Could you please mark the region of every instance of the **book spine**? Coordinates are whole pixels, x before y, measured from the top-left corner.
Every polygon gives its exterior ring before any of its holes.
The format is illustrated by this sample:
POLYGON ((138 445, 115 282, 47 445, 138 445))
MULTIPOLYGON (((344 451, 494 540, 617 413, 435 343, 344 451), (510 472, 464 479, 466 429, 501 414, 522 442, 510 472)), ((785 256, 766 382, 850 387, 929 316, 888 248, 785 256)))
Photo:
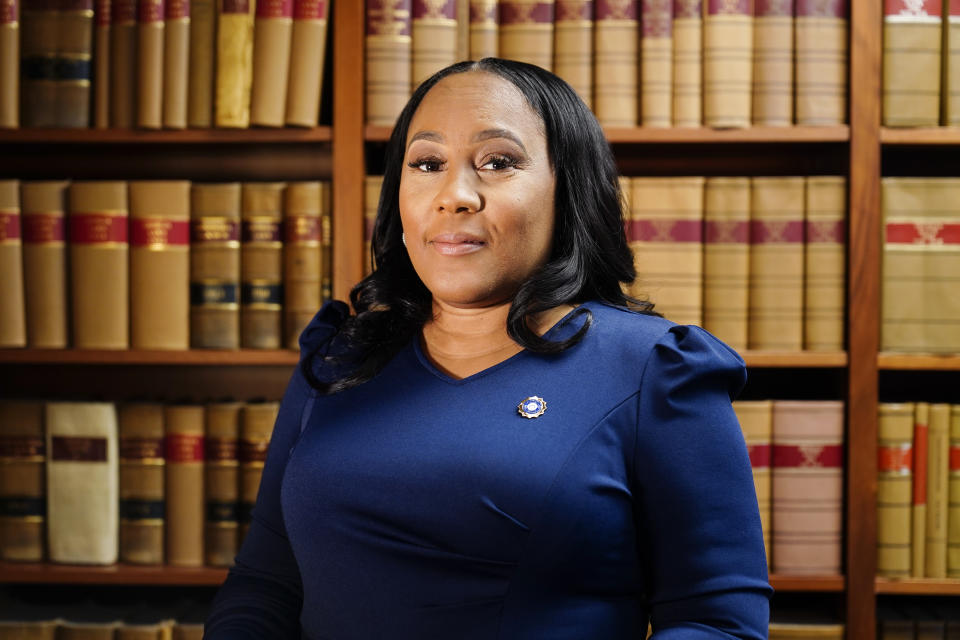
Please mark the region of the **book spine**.
POLYGON ((555 15, 555 0, 500 0, 499 56, 503 58, 515 60, 539 66, 552 72, 553 50, 553 27, 555 15))
POLYGON ((928 403, 916 403, 915 408, 914 420, 913 477, 911 545, 911 577, 924 577, 926 563, 925 562, 927 478, 929 407, 928 403))
POLYGON ((328 24, 328 12, 329 6, 326 0, 294 0, 289 76, 286 106, 286 124, 305 127, 312 127, 318 124, 323 81, 328 24))
POLYGON ((592 106, 593 82, 593 48, 594 2, 590 0, 556 0, 556 19, 554 25, 554 58, 553 67, 555 73, 573 87, 588 108, 592 106))
POLYGON ((254 25, 254 40, 256 44, 253 54, 252 89, 250 107, 250 122, 255 125, 277 127, 284 126, 286 107, 293 22, 293 0, 258 0, 254 25))
POLYGON ((753 57, 753 101, 752 108, 753 124, 763 126, 789 126, 793 124, 794 86, 793 80, 794 58, 794 1, 755 0, 754 46, 753 57))
POLYGON ((321 297, 323 303, 333 298, 333 249, 332 245, 333 233, 332 199, 329 182, 321 195, 321 212, 320 217, 321 229, 321 297))
POLYGON ((42 403, 5 400, 0 402, 0 559, 6 561, 29 562, 41 562, 44 557, 44 534, 46 509, 44 476, 46 455, 42 403))
POLYGON ((166 0, 163 57, 163 127, 171 129, 184 129, 187 125, 187 96, 189 73, 189 52, 191 33, 190 0, 166 0))
POLYGON ((456 24, 456 61, 465 61, 470 60, 470 23, 469 19, 470 11, 470 0, 455 0, 456 24))
POLYGON ((284 247, 283 251, 284 267, 283 281, 284 299, 284 324, 285 346, 290 349, 297 350, 301 331, 309 322, 321 305, 321 243, 322 239, 320 215, 322 192, 326 186, 319 182, 290 183, 284 195, 284 247))
POLYGON ((204 562, 204 423, 204 406, 171 405, 164 408, 165 445, 166 462, 165 469, 166 524, 165 550, 167 563, 176 566, 202 566, 204 562))
POLYGON ((162 564, 164 560, 165 481, 164 420, 164 407, 158 404, 126 404, 118 407, 119 439, 119 501, 120 518, 119 531, 120 561, 133 564, 162 564))
POLYGON ((796 0, 795 34, 796 42, 796 64, 795 68, 796 96, 795 108, 797 124, 819 126, 838 125, 847 122, 848 1, 820 2, 813 0, 796 0))
POLYGON ((772 508, 771 491, 772 413, 773 401, 766 400, 762 401, 734 401, 733 406, 745 439, 751 464, 762 527, 768 567, 770 565, 772 548, 771 539, 772 528, 771 523, 772 508))
POLYGON ((250 123, 250 104, 252 77, 255 0, 217 0, 217 38, 216 61, 215 123, 217 127, 232 128, 247 128, 250 123))
POLYGON ((673 33, 673 124, 677 127, 699 127, 702 123, 702 45, 703 19, 702 0, 674 0, 673 33))
POLYGON ((93 0, 61 0, 58 41, 57 86, 57 121, 59 127, 70 128, 85 128, 90 126, 90 114, 92 67, 93 23, 93 0))
POLYGON ((134 349, 184 350, 189 348, 189 294, 190 183, 186 181, 136 181, 129 184, 130 224, 131 343, 134 349))
POLYGON ((844 328, 846 256, 846 178, 839 176, 811 176, 806 179, 806 200, 804 286, 804 349, 814 351, 842 351, 844 343, 844 328))
POLYGON ((164 54, 165 19, 165 0, 138 0, 138 31, 137 42, 138 48, 137 61, 138 65, 137 78, 137 125, 142 128, 157 129, 162 128, 163 84, 164 72, 163 68, 164 54))
POLYGON ((70 211, 69 216, 71 293, 74 347, 84 349, 126 349, 129 345, 129 290, 127 184, 119 181, 101 182, 74 182, 69 187, 70 211))
POLYGON ((941 30, 942 0, 884 0, 882 112, 883 125, 892 127, 915 126, 935 126, 939 125, 942 39, 941 30))
POLYGON ((411 28, 412 84, 414 88, 441 69, 457 61, 457 21, 455 0, 445 0, 442 4, 425 0, 412 0, 411 28))
POLYGON ((68 183, 64 181, 46 181, 42 182, 24 182, 21 187, 23 235, 23 258, 25 305, 28 346, 35 348, 65 348, 68 344, 68 322, 66 249, 65 238, 65 206, 68 183))
POLYGON ((241 346, 248 348, 267 349, 279 349, 282 344, 283 261, 282 256, 282 201, 285 183, 245 183, 242 188, 241 259, 241 346))
POLYGON ((383 181, 383 176, 366 176, 364 186, 364 276, 370 275, 373 269, 372 240, 373 233, 383 181))
POLYGON ((369 125, 392 126, 410 96, 412 77, 412 59, 411 16, 412 0, 399 0, 393 3, 393 9, 385 9, 375 0, 366 0, 366 32, 365 37, 366 59, 366 118, 369 125))
POLYGON ((639 29, 637 0, 626 2, 614 2, 610 0, 596 0, 594 55, 594 74, 595 82, 594 109, 599 122, 606 127, 635 127, 638 122, 639 29))
POLYGON ((947 560, 947 537, 949 457, 950 415, 950 404, 934 404, 930 406, 928 437, 926 536, 925 541, 925 578, 946 578, 947 560))
POLYGON ((112 0, 95 0, 94 22, 95 26, 94 36, 93 99, 93 126, 98 129, 105 129, 110 127, 110 89, 111 41, 111 8, 112 0))
POLYGON ((19 0, 1 0, 0 5, 0 128, 18 128, 20 124, 19 114, 20 54, 20 11, 19 0))
POLYGON ((187 119, 189 128, 211 128, 213 119, 215 52, 216 16, 216 6, 214 0, 190 0, 190 29, 187 119))
POLYGON ((747 344, 748 288, 750 261, 750 178, 733 177, 729 178, 707 178, 705 184, 704 227, 704 328, 718 337, 736 350, 746 350, 747 344))
POLYGON ((248 403, 243 411, 240 435, 239 459, 240 463, 240 540, 242 544, 250 525, 271 435, 279 410, 279 403, 275 402, 248 403))
POLYGON ((951 405, 949 464, 948 501, 948 538, 947 561, 947 578, 960 578, 960 404, 951 405))
POLYGON ((4 301, 0 307, 0 348, 9 347, 23 347, 27 345, 26 332, 22 241, 19 181, 13 180, 0 180, 0 300, 4 301))
POLYGON ((241 191, 239 182, 222 184, 194 184, 191 191, 191 208, 190 325, 191 345, 196 348, 237 349, 240 345, 239 303, 240 299, 240 197, 241 191))
POLYGON ((943 106, 944 124, 951 126, 960 126, 960 0, 946 0, 945 5, 946 14, 944 18, 943 62, 944 66, 943 106))
POLYGON ((704 177, 641 178, 631 180, 631 214, 629 220, 627 237, 634 256, 634 263, 639 275, 634 285, 633 295, 649 299, 656 304, 656 310, 669 319, 680 324, 702 324, 703 274, 703 203, 704 177))
POLYGON ((39 0, 23 7, 22 13, 21 70, 22 92, 22 118, 24 127, 50 128, 58 126, 57 113, 59 14, 59 4, 57 0, 39 0))
POLYGON ((208 404, 206 409, 205 478, 206 521, 205 530, 205 561, 208 566, 231 566, 237 552, 239 517, 238 507, 239 475, 238 446, 242 404, 233 402, 208 404))
POLYGON ((641 122, 643 126, 662 128, 670 127, 672 123, 673 61, 673 13, 672 0, 642 0, 641 68, 641 122))
POLYGON ((137 0, 112 0, 111 8, 110 97, 110 122, 112 128, 133 128, 135 119, 137 91, 137 0))
POLYGON ((877 575, 889 577, 909 577, 911 564, 911 530, 910 523, 912 503, 914 407, 913 403, 880 403, 879 408, 878 439, 877 538, 878 542, 877 575))
POLYGON ((753 0, 705 0, 705 15, 703 29, 703 97, 704 121, 707 126, 718 128, 739 128, 751 126, 751 105, 753 30, 753 0))
POLYGON ((486 57, 497 57, 499 49, 499 9, 497 0, 469 0, 469 23, 470 43, 469 58, 473 60, 479 60, 486 57))

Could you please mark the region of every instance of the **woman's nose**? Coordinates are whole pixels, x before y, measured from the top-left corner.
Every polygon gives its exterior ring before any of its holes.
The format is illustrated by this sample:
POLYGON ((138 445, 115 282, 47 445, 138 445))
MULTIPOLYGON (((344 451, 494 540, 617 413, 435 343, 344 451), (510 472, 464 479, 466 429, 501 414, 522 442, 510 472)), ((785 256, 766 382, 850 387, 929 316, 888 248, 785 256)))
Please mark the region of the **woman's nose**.
POLYGON ((480 193, 480 182, 473 167, 468 163, 451 163, 445 173, 435 200, 436 212, 451 213, 476 213, 482 208, 483 199, 480 193))

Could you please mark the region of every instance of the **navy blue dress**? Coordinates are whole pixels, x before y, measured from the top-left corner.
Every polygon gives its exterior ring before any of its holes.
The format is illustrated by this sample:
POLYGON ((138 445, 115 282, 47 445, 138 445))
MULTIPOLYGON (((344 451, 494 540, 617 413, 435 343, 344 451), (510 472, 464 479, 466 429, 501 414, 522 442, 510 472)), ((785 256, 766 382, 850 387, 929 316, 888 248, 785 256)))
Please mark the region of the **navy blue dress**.
MULTIPOLYGON (((702 329, 590 302, 593 323, 582 342, 558 355, 543 356, 524 351, 467 379, 453 379, 432 366, 414 339, 372 381, 333 396, 317 396, 298 370, 288 387, 273 435, 250 531, 207 619, 206 639, 297 638, 313 640, 438 639, 642 639, 649 615, 657 639, 766 638, 770 595, 760 522, 748 455, 730 400, 745 382, 744 364, 736 353, 702 329), (520 416, 517 405, 532 395, 544 399, 547 411, 535 419, 520 416)), ((302 354, 329 341, 346 309, 337 302, 321 309, 301 338, 302 354)), ((556 340, 573 334, 584 318, 569 316, 545 335, 556 340)))

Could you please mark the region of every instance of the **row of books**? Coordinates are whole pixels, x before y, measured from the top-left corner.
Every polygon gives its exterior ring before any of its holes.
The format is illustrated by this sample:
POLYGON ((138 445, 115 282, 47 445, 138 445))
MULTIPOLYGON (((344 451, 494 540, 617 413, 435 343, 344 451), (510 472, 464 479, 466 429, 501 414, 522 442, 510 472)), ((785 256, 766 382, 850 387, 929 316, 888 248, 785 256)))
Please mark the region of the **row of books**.
POLYGON ((606 127, 700 127, 731 127, 842 124, 847 118, 848 0, 770 2, 682 0, 552 0, 546 3, 523 0, 456 0, 417 2, 410 0, 367 0, 366 75, 367 123, 391 126, 414 88, 434 72, 456 61, 494 56, 534 63, 566 79, 606 127))
POLYGON ((877 616, 877 633, 879 640, 957 640, 960 636, 960 615, 956 604, 943 602, 912 604, 899 606, 895 605, 879 606, 877 616))
POLYGON ((154 602, 125 604, 105 603, 88 597, 74 602, 37 603, 27 599, 11 597, 0 601, 0 640, 202 640, 207 606, 186 601, 168 606, 154 602))
POLYGON ((883 248, 881 349, 887 351, 922 353, 960 353, 960 178, 920 178, 888 177, 882 179, 881 190, 884 229, 883 248))
POLYGON ((878 449, 877 531, 878 549, 877 573, 882 576, 901 577, 960 578, 960 404, 898 403, 880 403, 879 408, 878 449))
POLYGON ((218 402, 202 404, 6 401, 0 402, 0 534, 0 560, 98 565, 117 563, 148 565, 166 564, 186 567, 231 565, 249 524, 271 435, 279 408, 279 402, 218 402))
POLYGON ((882 98, 883 124, 890 127, 951 126, 960 125, 960 4, 954 0, 887 0, 884 5, 883 48, 883 89, 882 98))
POLYGON ((322 182, 217 183, 205 184, 186 181, 0 181, 0 347, 119 349, 258 348, 263 349, 296 348, 299 333, 331 293, 331 229, 330 184, 322 182))
POLYGON ((243 0, 39 0, 24 3, 21 11, 17 0, 12 0, 0 14, 0 128, 33 127, 157 128, 279 126, 292 125, 309 127, 318 125, 326 45, 328 2, 324 0, 293 0, 282 2, 243 0))

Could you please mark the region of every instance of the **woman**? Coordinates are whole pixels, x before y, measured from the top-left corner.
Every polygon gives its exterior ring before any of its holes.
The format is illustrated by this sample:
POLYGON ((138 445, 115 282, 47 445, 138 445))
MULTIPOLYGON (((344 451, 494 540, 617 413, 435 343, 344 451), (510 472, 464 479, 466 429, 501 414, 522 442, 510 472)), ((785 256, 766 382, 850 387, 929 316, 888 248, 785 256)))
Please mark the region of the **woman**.
POLYGON ((209 617, 206 638, 412 639, 530 638, 622 639, 643 637, 649 615, 656 638, 766 638, 769 594, 760 523, 747 452, 729 401, 746 379, 742 359, 700 328, 676 326, 623 296, 622 289, 635 275, 623 228, 616 170, 600 126, 564 81, 530 64, 487 59, 450 66, 419 86, 399 118, 391 139, 373 244, 377 270, 352 291, 353 317, 341 302, 325 305, 301 337, 302 365, 290 384, 273 434, 251 530, 209 617))

